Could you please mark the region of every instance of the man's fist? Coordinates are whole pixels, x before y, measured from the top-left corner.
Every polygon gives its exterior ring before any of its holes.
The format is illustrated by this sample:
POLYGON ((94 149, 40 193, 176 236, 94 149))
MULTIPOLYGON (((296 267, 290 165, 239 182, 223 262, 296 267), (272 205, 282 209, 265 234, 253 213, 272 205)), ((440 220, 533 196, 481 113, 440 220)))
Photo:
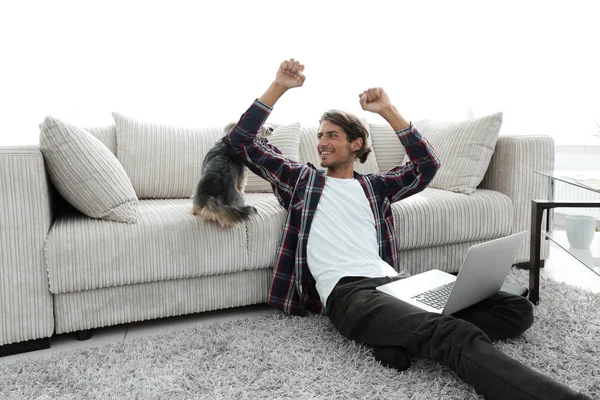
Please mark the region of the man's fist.
POLYGON ((391 103, 389 98, 382 88, 370 88, 359 95, 361 107, 365 110, 375 113, 379 113, 384 110, 390 107, 391 103))
POLYGON ((306 78, 302 72, 304 69, 304 65, 299 62, 294 60, 294 57, 289 60, 283 61, 280 66, 276 76, 275 83, 276 83, 287 89, 298 87, 302 86, 306 78))

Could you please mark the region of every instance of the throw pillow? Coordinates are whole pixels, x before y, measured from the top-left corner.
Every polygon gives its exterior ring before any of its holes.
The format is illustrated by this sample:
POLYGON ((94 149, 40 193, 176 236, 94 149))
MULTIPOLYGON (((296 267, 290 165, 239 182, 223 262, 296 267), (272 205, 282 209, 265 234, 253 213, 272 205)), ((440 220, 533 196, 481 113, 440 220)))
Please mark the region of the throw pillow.
MULTIPOLYGON (((294 123, 287 125, 275 125, 277 126, 268 138, 268 142, 279 149, 283 154, 286 157, 296 161, 300 160, 299 152, 300 130, 300 123, 294 123)), ((245 193, 265 193, 272 192, 272 188, 269 182, 250 171, 248 171, 245 193)))
MULTIPOLYGON (((415 123, 418 130, 431 144, 439 157, 441 164, 440 168, 429 186, 434 188, 447 190, 458 193, 469 194, 474 192, 483 179, 488 167, 494 151, 502 123, 503 112, 494 114, 476 119, 450 123, 427 120, 422 120, 415 123)), ((407 155, 404 162, 408 161, 407 155)))
POLYGON ((40 148, 45 160, 50 178, 57 190, 70 204, 89 217, 121 222, 135 223, 137 219, 138 207, 138 199, 126 173, 114 154, 99 140, 85 130, 48 116, 41 125, 40 140, 40 148))
POLYGON ((117 157, 130 178, 139 199, 148 199, 189 198, 193 193, 199 181, 203 159, 206 154, 223 135, 223 128, 183 128, 139 121, 122 115, 118 113, 112 113, 115 121, 117 141, 117 157))

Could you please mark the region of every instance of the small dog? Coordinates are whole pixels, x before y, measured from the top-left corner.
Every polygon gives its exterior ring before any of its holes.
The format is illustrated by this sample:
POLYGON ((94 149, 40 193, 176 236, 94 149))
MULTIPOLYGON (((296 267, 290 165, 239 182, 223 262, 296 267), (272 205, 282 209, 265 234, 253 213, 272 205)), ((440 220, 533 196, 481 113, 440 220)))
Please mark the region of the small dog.
MULTIPOLYGON (((256 207, 245 205, 243 193, 245 188, 247 170, 240 156, 234 151, 229 140, 228 135, 237 123, 230 123, 224 128, 225 136, 216 143, 205 156, 202 164, 201 177, 193 197, 193 205, 192 214, 199 216, 206 221, 213 221, 224 227, 231 227, 257 213, 256 207)), ((265 140, 274 130, 270 127, 262 127, 258 136, 265 140)))

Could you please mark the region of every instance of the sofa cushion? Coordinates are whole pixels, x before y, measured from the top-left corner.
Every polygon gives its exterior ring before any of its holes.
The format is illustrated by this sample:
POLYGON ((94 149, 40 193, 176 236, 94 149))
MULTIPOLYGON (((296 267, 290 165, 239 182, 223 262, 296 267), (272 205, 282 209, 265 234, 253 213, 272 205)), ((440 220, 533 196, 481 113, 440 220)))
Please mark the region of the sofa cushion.
POLYGON ((401 269, 407 269, 411 275, 428 271, 432 269, 438 269, 449 273, 458 272, 462 265, 462 263, 469 248, 474 245, 488 241, 486 240, 479 240, 477 241, 471 241, 454 243, 432 247, 408 249, 400 250, 398 259, 401 269))
POLYGON ((235 272, 248 269, 247 242, 246 229, 244 225, 229 229, 222 228, 212 223, 207 223, 191 214, 191 199, 168 199, 164 200, 140 200, 138 223, 134 225, 118 224, 88 218, 80 214, 58 215, 47 237, 46 250, 46 259, 51 292, 55 294, 121 285, 177 279, 235 272))
POLYGON ((379 171, 383 172, 402 164, 406 152, 404 147, 390 125, 374 124, 369 124, 369 128, 372 138, 374 151, 377 153, 377 162, 379 171))
MULTIPOLYGON (((300 131, 300 161, 304 163, 310 162, 317 168, 322 168, 319 154, 317 148, 319 141, 317 137, 318 126, 301 126, 300 131)), ((373 151, 369 154, 365 163, 360 163, 357 158, 354 163, 354 171, 363 174, 375 173, 379 172, 374 148, 373 151)), ((372 147, 371 134, 367 139, 367 145, 372 147)))
MULTIPOLYGON (((287 125, 278 125, 268 138, 268 142, 282 152, 284 156, 298 162, 299 160, 300 123, 294 123, 287 125)), ((272 193, 272 188, 269 182, 250 171, 248 171, 247 181, 246 185, 245 192, 250 193, 272 193)))
POLYGON ((62 196, 74 207, 89 217, 121 222, 132 223, 136 222, 138 208, 138 199, 131 183, 124 169, 112 152, 98 139, 85 130, 48 116, 41 125, 40 138, 40 149, 44 157, 49 175, 54 185, 62 196))
POLYGON ((223 128, 182 128, 139 121, 113 112, 116 127, 117 143, 117 156, 130 178, 136 193, 140 199, 191 198, 201 174, 201 168, 204 157, 209 150, 224 134, 223 128))
MULTIPOLYGON (((421 120, 416 123, 417 128, 432 145, 441 161, 441 165, 430 185, 433 188, 443 189, 459 193, 470 194, 474 192, 483 179, 492 157, 501 127, 503 114, 502 112, 472 120, 450 123, 440 122, 429 120, 421 120)), ((409 157, 405 157, 406 162, 409 157)))
POLYGON ((512 233, 514 207, 511 199, 503 193, 491 190, 478 189, 469 196, 461 194, 428 187, 421 192, 392 204, 392 209, 395 221, 399 250, 429 247, 478 240, 492 239, 512 233))
POLYGON ((115 125, 108 125, 110 126, 90 127, 84 129, 100 140, 116 157, 117 153, 116 129, 115 125))

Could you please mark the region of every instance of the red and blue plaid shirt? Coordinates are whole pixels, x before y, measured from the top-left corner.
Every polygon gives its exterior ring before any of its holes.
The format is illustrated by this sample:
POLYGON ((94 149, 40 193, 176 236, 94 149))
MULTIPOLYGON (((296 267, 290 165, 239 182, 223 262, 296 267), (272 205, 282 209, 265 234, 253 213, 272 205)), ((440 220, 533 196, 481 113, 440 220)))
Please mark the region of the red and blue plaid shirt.
MULTIPOLYGON (((308 312, 323 313, 324 308, 315 286, 315 281, 310 273, 307 262, 307 243, 311 225, 326 179, 325 171, 316 169, 311 163, 305 164, 288 159, 275 147, 257 137, 257 133, 273 109, 257 100, 244 114, 229 135, 232 146, 242 157, 248 168, 271 183, 275 195, 279 202, 287 211, 282 239, 278 248, 278 255, 268 302, 272 306, 292 314, 305 316, 308 312)), ((406 150, 410 162, 380 173, 364 175, 355 172, 353 177, 361 183, 374 215, 380 257, 399 272, 398 252, 391 204, 423 190, 434 177, 439 167, 439 160, 432 147, 411 123, 410 128, 395 132, 406 150)))

